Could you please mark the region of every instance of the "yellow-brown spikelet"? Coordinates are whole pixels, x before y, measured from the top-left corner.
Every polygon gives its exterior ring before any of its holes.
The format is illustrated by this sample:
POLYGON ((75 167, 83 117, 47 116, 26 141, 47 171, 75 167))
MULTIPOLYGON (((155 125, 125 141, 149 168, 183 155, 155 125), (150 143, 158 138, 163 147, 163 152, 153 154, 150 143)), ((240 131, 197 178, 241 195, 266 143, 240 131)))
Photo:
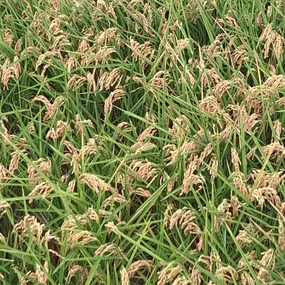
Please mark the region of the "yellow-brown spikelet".
POLYGON ((118 193, 114 193, 116 194, 113 194, 102 202, 104 203, 102 204, 103 208, 105 208, 113 204, 115 203, 113 202, 120 203, 120 204, 126 202, 126 198, 122 195, 118 193))
POLYGON ((222 141, 229 137, 231 135, 233 127, 232 129, 232 126, 230 124, 226 124, 228 125, 219 133, 219 140, 222 141))
POLYGON ((243 104, 243 106, 231 104, 227 107, 232 110, 233 114, 233 118, 236 122, 235 127, 239 133, 242 125, 245 132, 251 129, 254 130, 253 128, 260 122, 260 115, 255 113, 254 113, 250 115, 248 114, 245 106, 243 104))
POLYGON ((256 152, 258 148, 259 147, 255 146, 251 149, 250 149, 246 155, 247 158, 251 160, 255 157, 256 152))
MULTIPOLYGON (((27 195, 30 197, 31 197, 35 196, 39 194, 41 195, 41 198, 39 199, 45 199, 49 194, 53 192, 54 188, 54 186, 49 183, 45 182, 43 182, 39 184, 35 186, 35 187, 32 191, 32 192, 27 195)), ((33 198, 29 200, 30 205, 36 198, 33 198)))
MULTIPOLYGON (((109 234, 113 232, 113 233, 118 234, 118 228, 115 224, 114 222, 109 222, 104 225, 104 226, 107 230, 107 231, 109 234)), ((118 225, 124 225, 125 223, 126 222, 122 221, 117 224, 118 225)))
POLYGON ((217 176, 219 163, 217 158, 215 154, 213 154, 208 166, 209 172, 211 176, 211 181, 214 181, 217 176))
POLYGON ((113 87, 116 88, 118 88, 121 84, 123 77, 122 69, 120 68, 116 68, 109 72, 104 72, 100 77, 98 81, 99 92, 100 91, 104 89, 108 90, 113 87))
POLYGON ((192 211, 191 210, 184 207, 185 208, 179 209, 170 217, 169 222, 169 229, 171 230, 176 226, 180 226, 186 236, 188 234, 198 235, 202 232, 201 231, 199 227, 195 222, 195 217, 192 211))
POLYGON ((275 267, 275 254, 274 249, 268 249, 268 250, 262 253, 262 258, 257 265, 259 269, 257 276, 258 280, 264 280, 268 277, 270 277, 269 272, 269 270, 273 270, 275 267))
POLYGON ((234 167, 234 171, 237 172, 239 172, 239 166, 241 165, 241 161, 240 159, 237 151, 236 148, 232 147, 231 150, 231 160, 234 167))
POLYGON ((268 186, 269 187, 265 187, 257 188, 252 191, 251 200, 252 201, 256 201, 258 202, 258 206, 262 209, 265 202, 267 202, 272 205, 276 207, 278 210, 281 206, 281 201, 276 190, 276 189, 273 188, 268 186))
POLYGON ((222 79, 215 69, 216 68, 210 68, 208 69, 197 67, 202 70, 200 71, 203 72, 201 76, 201 85, 204 86, 211 85, 209 86, 214 86, 221 82, 222 80, 222 79))
POLYGON ((5 43, 10 46, 13 44, 14 36, 11 29, 9 28, 5 28, 3 31, 3 38, 5 43))
POLYGON ((273 126, 275 133, 275 134, 276 135, 272 134, 272 138, 271 141, 273 142, 275 139, 274 140, 275 136, 277 140, 280 140, 281 139, 282 125, 279 119, 278 119, 273 122, 273 126))
POLYGON ((130 282, 129 277, 127 271, 125 267, 124 267, 120 270, 121 280, 121 285, 130 285, 130 282))
POLYGON ((274 65, 270 64, 269 65, 269 72, 271 76, 275 76, 276 74, 276 69, 274 65))
POLYGON ((281 205, 280 214, 279 212, 278 219, 279 223, 278 232, 278 245, 279 245, 281 250, 285 250, 285 203, 284 201, 281 205))
POLYGON ((96 84, 94 76, 95 75, 89 72, 87 72, 86 79, 88 87, 90 90, 95 92, 96 90, 96 84))
MULTIPOLYGON (((36 268, 35 272, 29 271, 30 272, 26 273, 26 277, 30 277, 29 278, 34 280, 38 284, 47 285, 48 279, 49 270, 48 266, 48 262, 46 260, 43 266, 38 265, 40 264, 36 264, 36 268), (43 267, 44 270, 42 270, 42 267, 43 267)), ((26 283, 26 281, 24 277, 22 280, 23 284, 28 284, 31 282, 26 283)))
POLYGON ((147 198, 151 197, 152 195, 150 191, 139 187, 140 188, 131 189, 130 193, 132 194, 134 193, 135 195, 147 198))
MULTIPOLYGON (((104 13, 102 14, 107 15, 111 18, 117 19, 117 16, 114 9, 113 2, 109 3, 104 0, 98 0, 97 3, 95 10, 95 12, 101 12, 98 14, 104 13), (110 17, 111 16, 113 17, 110 17)), ((95 19, 96 21, 96 18, 95 19)))
POLYGON ((263 84, 264 87, 269 88, 277 89, 280 88, 285 87, 285 75, 281 74, 282 75, 274 75, 268 78, 263 84))
POLYGON ((177 54, 178 54, 183 50, 187 48, 190 42, 190 39, 188 38, 184 38, 186 39, 181 39, 177 40, 176 50, 177 54))
POLYGON ((133 277, 137 271, 144 270, 151 271, 152 266, 153 262, 154 261, 148 260, 139 260, 134 262, 128 267, 127 272, 127 273, 129 277, 133 277))
POLYGON ((203 280, 202 274, 201 274, 200 270, 195 267, 191 270, 191 275, 190 275, 192 283, 189 284, 193 285, 191 284, 195 285, 199 285, 202 284, 203 280))
POLYGON ((199 105, 201 109, 202 110, 210 114, 216 115, 217 114, 221 114, 222 112, 222 108, 220 104, 215 96, 208 96, 201 100, 200 99, 199 105))
POLYGON ((4 89, 3 87, 4 90, 8 90, 8 85, 9 79, 13 77, 14 75, 14 71, 12 66, 11 65, 10 59, 7 58, 1 68, 1 81, 3 85, 4 89))
POLYGON ((227 35, 224 33, 219 33, 214 40, 206 49, 206 54, 211 58, 215 58, 219 57, 226 58, 227 54, 224 49, 223 46, 222 42, 224 38, 227 38, 227 35))
POLYGON ((95 57, 95 65, 100 64, 98 63, 105 59, 111 54, 117 51, 115 49, 114 47, 100 47, 100 48, 96 54, 95 57))
POLYGON ((16 170, 18 170, 20 160, 21 156, 21 153, 17 151, 13 151, 11 155, 11 158, 8 170, 12 175, 16 170))
POLYGON ((235 282, 239 279, 239 275, 237 271, 234 268, 230 266, 224 266, 216 270, 215 274, 217 278, 223 282, 225 284, 233 283, 235 282))
MULTIPOLYGON (((37 60, 35 66, 35 71, 37 71, 42 64, 45 63, 46 65, 44 69, 45 70, 51 65, 52 61, 51 62, 52 58, 52 57, 56 56, 56 55, 55 51, 46 51, 46 52, 40 55, 37 60)), ((44 75, 44 73, 40 74, 43 75, 44 75)))
POLYGON ((129 123, 127 122, 122 122, 118 124, 117 127, 117 128, 121 129, 124 133, 131 132, 131 127, 129 123))
POLYGON ((193 284, 192 281, 191 281, 185 278, 187 277, 183 276, 179 276, 173 281, 172 285, 189 285, 193 284))
POLYGON ((213 149, 212 143, 209 143, 200 154, 199 158, 198 167, 200 167, 200 165, 204 162, 205 158, 209 156, 212 153, 213 149))
POLYGON ((272 143, 263 147, 262 148, 262 149, 266 156, 266 158, 279 158, 277 159, 284 158, 285 156, 285 147, 281 144, 278 142, 272 142, 272 143))
POLYGON ((41 158, 36 161, 35 162, 34 160, 32 165, 28 165, 27 171, 28 173, 28 178, 32 180, 33 181, 30 181, 31 184, 35 184, 39 181, 35 181, 38 180, 42 177, 42 174, 49 176, 51 171, 51 160, 48 158, 41 158))
POLYGON ((60 7, 60 1, 58 0, 48 0, 47 2, 54 10, 59 11, 60 7))
POLYGON ((88 221, 89 220, 96 221, 98 224, 99 222, 99 217, 97 213, 93 208, 94 207, 89 207, 87 211, 84 215, 88 221))
MULTIPOLYGON (((113 214, 112 212, 100 209, 98 213, 99 217, 106 218, 108 218, 112 216, 113 214)), ((115 216, 114 219, 119 222, 120 222, 120 220, 118 216, 115 216)))
POLYGON ((237 268, 239 269, 243 269, 248 268, 248 264, 249 264, 253 267, 255 267, 256 259, 256 253, 255 251, 251 251, 247 253, 246 253, 244 257, 241 257, 239 261, 238 260, 238 264, 237 268))
POLYGON ((14 75, 17 78, 19 78, 21 70, 21 66, 20 65, 18 56, 15 56, 13 60, 13 65, 12 67, 14 75))
POLYGON ((133 177, 140 181, 144 181, 148 182, 150 178, 152 180, 148 183, 151 184, 152 182, 157 176, 158 171, 156 165, 152 163, 147 159, 143 160, 133 160, 130 165, 129 175, 133 177))
POLYGON ((195 76, 193 74, 193 68, 188 66, 184 66, 183 73, 181 70, 180 73, 180 77, 178 81, 178 84, 189 84, 193 87, 196 82, 195 76))
POLYGON ((170 220, 171 216, 169 213, 173 208, 174 207, 173 204, 168 204, 164 212, 164 225, 165 227, 169 227, 170 220))
POLYGON ((181 116, 175 119, 171 128, 169 128, 169 131, 176 140, 178 139, 182 141, 184 141, 185 138, 190 131, 190 122, 188 118, 184 115, 181 115, 181 116))
POLYGON ((90 119, 86 120, 82 120, 79 114, 77 114, 75 118, 74 124, 75 122, 75 128, 77 132, 75 133, 78 135, 80 133, 82 137, 84 133, 84 127, 87 126, 93 128, 94 128, 92 121, 90 119))
POLYGON ((67 250, 71 249, 75 246, 80 245, 85 245, 91 242, 96 241, 97 241, 97 238, 93 236, 91 232, 84 230, 86 231, 73 231, 68 233, 67 246, 67 250))
POLYGON ((102 191, 107 191, 113 193, 111 194, 116 194, 117 192, 111 185, 107 183, 103 180, 94 174, 84 173, 82 173, 80 177, 80 181, 84 184, 88 186, 89 188, 93 190, 98 194, 102 191))
POLYGON ((73 169, 72 174, 75 173, 79 173, 79 172, 81 168, 82 155, 81 151, 80 151, 74 147, 73 147, 69 141, 65 141, 64 144, 68 151, 69 152, 65 153, 65 156, 71 160, 67 162, 64 162, 64 164, 68 164, 68 162, 73 169))
POLYGON ((68 268, 68 272, 66 278, 67 285, 68 284, 70 284, 72 278, 76 276, 77 274, 80 278, 79 279, 79 285, 84 285, 88 276, 89 272, 88 268, 82 266, 77 264, 70 263, 68 268))
POLYGON ((56 112, 67 100, 65 97, 61 96, 56 97, 56 98, 53 103, 49 103, 51 102, 45 97, 46 96, 41 95, 34 97, 32 100, 32 102, 41 102, 45 104, 46 110, 43 120, 45 121, 49 120, 53 118, 56 112))
POLYGON ((53 139, 51 140, 55 141, 60 138, 64 137, 70 129, 70 128, 67 122, 66 122, 59 120, 58 122, 57 120, 56 129, 52 128, 48 131, 46 135, 46 139, 53 139))
POLYGON ((82 226, 86 224, 88 221, 85 216, 86 215, 78 215, 75 217, 74 217, 70 215, 64 221, 61 226, 61 229, 63 232, 68 230, 70 231, 74 231, 78 226, 82 226))
POLYGON ((150 126, 144 130, 143 131, 138 137, 136 141, 139 142, 143 142, 155 135, 157 131, 155 127, 156 126, 150 126))
POLYGON ((35 240, 38 244, 40 244, 44 228, 45 228, 45 225, 38 222, 36 217, 34 216, 26 215, 21 221, 15 224, 13 228, 13 232, 16 233, 20 232, 20 238, 23 239, 25 238, 23 237, 29 237, 31 234, 35 240))
POLYGON ((247 244, 251 244, 253 241, 254 232, 254 228, 252 224, 248 224, 243 230, 239 230, 237 237, 236 235, 236 240, 238 244, 242 247, 247 244))
POLYGON ((136 154, 140 154, 144 152, 149 151, 157 147, 155 144, 148 142, 138 142, 134 143, 131 147, 131 148, 135 153, 136 154))
POLYGON ((45 244, 53 240, 55 243, 60 244, 60 239, 57 235, 53 234, 51 234, 51 230, 48 230, 44 235, 42 238, 41 243, 41 244, 45 244))
POLYGON ((11 208, 11 207, 9 203, 3 200, 1 201, 0 202, 0 215, 3 214, 5 214, 6 213, 8 208, 12 209, 11 208))
POLYGON ((16 53, 20 53, 22 49, 23 41, 23 39, 21 38, 19 39, 18 39, 15 45, 14 49, 16 53))
POLYGON ((176 145, 172 144, 168 144, 163 147, 163 149, 165 152, 165 163, 166 161, 168 166, 169 165, 173 164, 177 161, 180 154, 180 150, 178 149, 177 149, 176 145))
POLYGON ((250 174, 250 178, 255 182, 256 188, 269 187, 276 189, 281 183, 284 179, 285 177, 285 173, 284 175, 283 171, 276 172, 272 172, 272 173, 260 170, 253 170, 250 174))
POLYGON ((240 30, 240 27, 237 22, 232 13, 232 11, 230 11, 226 14, 225 19, 226 20, 222 19, 217 19, 218 23, 227 23, 230 27, 234 27, 235 29, 240 30))
POLYGON ((61 20, 60 17, 57 17, 53 19, 50 24, 48 30, 53 36, 55 36, 64 32, 60 29, 61 20))
POLYGON ((240 45, 238 48, 237 47, 231 57, 233 65, 235 66, 239 66, 243 64, 243 63, 248 61, 249 59, 248 53, 244 45, 240 45))
POLYGON ((3 183, 6 179, 10 177, 10 175, 9 171, 5 168, 3 164, 0 164, 0 182, 3 183))
POLYGON ((217 207, 217 212, 218 210, 219 214, 215 216, 214 221, 214 226, 215 232, 218 232, 221 224, 224 222, 231 220, 232 218, 231 210, 230 210, 232 206, 227 200, 228 199, 224 199, 221 204, 217 207))
POLYGON ((146 41, 142 44, 132 39, 130 39, 130 43, 129 45, 127 44, 128 47, 132 50, 132 54, 131 55, 134 60, 135 61, 141 60, 140 61, 143 72, 148 62, 151 62, 154 58, 154 52, 155 52, 151 45, 150 41, 146 41))
POLYGON ((79 153, 79 156, 83 156, 82 155, 87 157, 92 154, 96 154, 100 151, 105 151, 104 146, 102 142, 99 137, 94 137, 96 138, 92 138, 88 139, 86 145, 83 146, 79 153))
POLYGON ((272 29, 272 24, 268 24, 263 31, 259 39, 262 41, 265 41, 264 49, 263 50, 264 58, 268 58, 269 57, 270 47, 272 46, 274 54, 274 56, 278 59, 280 59, 282 54, 282 50, 285 43, 285 39, 282 36, 272 29))
POLYGON ((83 86, 83 84, 87 82, 87 78, 85 76, 81 76, 77 74, 75 74, 73 75, 68 77, 67 87, 68 89, 72 89, 74 92, 77 88, 78 89, 83 86))
POLYGON ((181 192, 180 191, 180 196, 184 194, 188 194, 191 189, 191 187, 196 186, 194 185, 198 186, 198 191, 200 190, 205 182, 205 178, 200 174, 196 174, 194 173, 198 170, 200 163, 199 159, 196 155, 195 157, 189 159, 187 167, 185 172, 184 175, 181 192))
POLYGON ((73 69, 73 68, 78 66, 78 62, 75 56, 70 55, 67 60, 65 64, 66 69, 68 70, 66 71, 70 74, 73 69))
POLYGON ((150 91, 152 91, 155 95, 155 89, 157 89, 167 91, 169 90, 169 83, 172 81, 170 75, 169 77, 169 73, 164 71, 157 71, 159 72, 155 73, 151 80, 151 86, 150 91))
POLYGON ((101 255, 110 256, 112 255, 120 257, 122 256, 122 252, 121 249, 114 244, 112 243, 105 243, 107 244, 102 244, 94 253, 95 256, 103 256, 101 255))
MULTIPOLYGON (((72 45, 66 35, 58 35, 60 36, 56 36, 53 40, 53 44, 50 46, 50 50, 52 51, 56 51, 57 56, 60 60, 64 60, 62 53, 63 48, 65 50, 66 50, 68 46, 72 46, 72 45)), ((42 74, 45 74, 45 72, 42 72, 42 74)), ((51 59, 50 60, 51 62, 51 59)))
POLYGON ((213 91, 214 97, 216 97, 218 101, 220 101, 223 94, 229 90, 233 85, 233 80, 224 80, 218 83, 218 84, 214 86, 213 91))
POLYGON ((134 14, 132 14, 133 19, 134 17, 135 23, 135 27, 136 33, 141 33, 140 26, 142 26, 144 31, 149 35, 151 36, 155 36, 154 35, 151 28, 151 24, 145 15, 139 12, 134 12, 134 14))
POLYGON ((99 221, 99 217, 97 213, 93 208, 94 207, 90 207, 85 213, 81 215, 77 215, 74 217, 71 215, 66 218, 68 219, 65 219, 61 226, 61 230, 63 231, 70 230, 68 231, 73 231, 77 229, 79 225, 80 226, 83 226, 89 222, 90 221, 94 221, 98 223, 99 221))
POLYGON ((178 175, 177 177, 170 179, 167 185, 167 192, 170 193, 172 192, 176 182, 177 182, 178 178, 178 175))
POLYGON ((108 98, 105 100, 104 105, 104 117, 106 121, 107 116, 112 109, 113 105, 116 101, 118 101, 125 95, 125 91, 123 87, 121 86, 119 87, 109 94, 108 98))
POLYGON ((237 196, 233 195, 231 195, 231 200, 230 200, 232 211, 232 216, 233 218, 237 218, 238 216, 239 209, 243 206, 242 205, 239 200, 237 196))
MULTIPOLYGON (((278 87, 274 88, 269 85, 275 82, 270 79, 272 78, 269 78, 268 85, 265 85, 267 81, 261 85, 252 87, 249 88, 247 96, 245 103, 246 108, 249 110, 253 110, 253 112, 262 115, 266 106, 269 106, 269 110, 270 114, 273 114, 274 112, 273 106, 273 102, 279 98, 279 95, 277 89, 278 87)), ((278 84, 275 85, 278 86, 278 84)))
POLYGON ((242 272, 240 276, 241 281, 241 285, 255 285, 256 283, 249 273, 247 272, 242 272))
POLYGON ((80 41, 78 47, 78 53, 79 53, 81 58, 81 62, 80 62, 83 66, 88 64, 89 63, 88 60, 88 56, 91 52, 90 46, 87 40, 85 39, 84 39, 80 41))
POLYGON ((180 265, 179 264, 175 266, 175 264, 171 263, 170 262, 167 266, 157 273, 158 275, 158 280, 157 285, 165 285, 168 283, 172 283, 172 282, 179 273, 181 269, 180 265))
POLYGON ((110 41, 115 38, 116 32, 117 32, 117 28, 113 27, 105 30, 95 36, 95 40, 98 45, 103 45, 109 44, 110 41))

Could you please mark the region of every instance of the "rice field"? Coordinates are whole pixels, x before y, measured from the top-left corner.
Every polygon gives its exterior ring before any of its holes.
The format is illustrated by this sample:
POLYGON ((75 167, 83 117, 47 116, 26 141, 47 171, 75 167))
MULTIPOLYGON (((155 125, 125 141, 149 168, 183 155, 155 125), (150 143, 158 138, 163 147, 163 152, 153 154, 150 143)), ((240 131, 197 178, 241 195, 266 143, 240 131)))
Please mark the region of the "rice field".
POLYGON ((130 285, 134 284, 161 285, 222 285, 226 284, 243 285, 285 284, 285 117, 285 63, 284 58, 285 2, 280 0, 52 0, 0 0, 0 284, 85 285, 130 285))

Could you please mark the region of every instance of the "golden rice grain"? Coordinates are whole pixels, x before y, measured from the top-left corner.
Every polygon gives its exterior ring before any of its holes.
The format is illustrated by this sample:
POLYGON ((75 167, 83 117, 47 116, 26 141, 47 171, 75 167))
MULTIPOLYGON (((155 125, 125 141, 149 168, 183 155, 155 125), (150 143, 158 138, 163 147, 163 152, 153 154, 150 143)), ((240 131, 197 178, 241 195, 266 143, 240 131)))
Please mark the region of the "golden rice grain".
POLYGON ((151 271, 152 266, 153 262, 154 261, 148 260, 140 260, 133 262, 127 269, 127 273, 129 277, 130 277, 134 276, 137 271, 144 270, 151 271))
MULTIPOLYGON (((49 194, 53 192, 54 188, 52 184, 45 182, 43 182, 35 186, 35 188, 27 195, 30 197, 31 197, 35 196, 39 194, 41 197, 41 199, 45 199, 49 194)), ((36 198, 33 198, 29 200, 30 205, 36 198)))
POLYGON ((126 269, 127 268, 123 268, 120 270, 121 280, 121 285, 130 285, 130 283, 128 273, 126 269))
POLYGON ((72 278, 77 275, 79 276, 79 285, 84 285, 88 276, 89 272, 88 268, 82 266, 77 264, 70 263, 69 267, 68 268, 68 272, 66 277, 66 281, 68 285, 70 283, 72 278))
POLYGON ((32 236, 36 241, 39 245, 40 244, 42 235, 44 230, 45 226, 44 224, 40 224, 35 216, 26 215, 21 221, 15 224, 13 228, 13 232, 16 233, 20 232, 20 238, 23 239, 32 235, 32 236))
POLYGON ((114 244, 112 243, 105 243, 107 244, 102 244, 94 253, 95 256, 103 256, 101 255, 108 256, 112 255, 116 256, 121 257, 122 255, 121 249, 114 244))
POLYGON ((53 118, 56 112, 67 100, 65 97, 61 96, 56 97, 56 98, 54 101, 54 103, 50 103, 50 102, 45 96, 41 95, 37 96, 32 99, 32 102, 36 102, 36 101, 44 103, 45 107, 46 107, 46 111, 43 119, 45 121, 49 120, 53 118))
POLYGON ((82 173, 80 177, 81 182, 86 185, 91 189, 95 191, 98 195, 100 192, 101 191, 107 191, 112 193, 115 194, 117 193, 116 189, 115 189, 110 185, 100 178, 94 174, 84 173, 82 173))
POLYGON ((179 264, 175 266, 175 264, 171 263, 170 262, 167 266, 160 271, 158 273, 158 280, 157 285, 164 285, 168 283, 172 283, 175 278, 179 273, 181 269, 181 268, 179 264))

